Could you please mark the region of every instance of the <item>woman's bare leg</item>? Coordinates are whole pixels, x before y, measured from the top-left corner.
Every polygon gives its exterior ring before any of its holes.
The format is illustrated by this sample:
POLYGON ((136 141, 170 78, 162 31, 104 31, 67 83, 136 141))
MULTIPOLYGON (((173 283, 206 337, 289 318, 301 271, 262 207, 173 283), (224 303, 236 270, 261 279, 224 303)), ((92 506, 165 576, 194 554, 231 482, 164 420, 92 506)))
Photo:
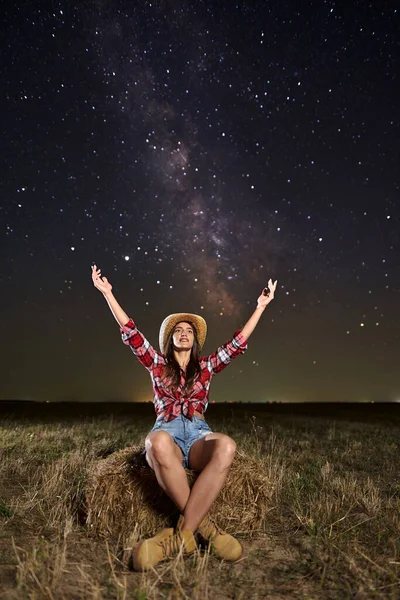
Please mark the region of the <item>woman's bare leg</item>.
POLYGON ((150 432, 145 441, 147 460, 154 471, 158 482, 161 487, 177 506, 182 513, 188 501, 190 490, 185 470, 182 464, 183 455, 181 450, 173 440, 169 433, 162 431, 150 432))
POLYGON ((183 512, 184 516, 184 529, 189 529, 195 532, 203 519, 206 515, 217 497, 225 482, 236 451, 236 444, 234 440, 224 434, 212 433, 197 441, 193 445, 190 452, 190 467, 200 472, 192 488, 183 512))
POLYGON ((195 442, 190 451, 189 458, 190 468, 200 472, 191 490, 187 480, 186 472, 182 464, 182 452, 167 432, 163 431, 149 433, 145 443, 148 462, 155 472, 158 483, 184 515, 184 529, 189 529, 195 532, 220 492, 225 482, 236 451, 236 443, 228 435, 217 433, 212 433, 195 442))

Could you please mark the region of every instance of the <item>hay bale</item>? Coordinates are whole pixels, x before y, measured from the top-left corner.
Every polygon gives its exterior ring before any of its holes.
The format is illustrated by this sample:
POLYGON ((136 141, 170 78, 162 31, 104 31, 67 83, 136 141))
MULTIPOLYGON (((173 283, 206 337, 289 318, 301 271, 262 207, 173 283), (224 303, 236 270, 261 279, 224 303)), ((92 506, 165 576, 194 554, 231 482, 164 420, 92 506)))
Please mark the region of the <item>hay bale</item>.
MULTIPOLYGON (((128 537, 133 530, 139 538, 150 536, 162 528, 175 526, 179 513, 178 509, 158 484, 154 471, 150 468, 141 453, 143 449, 132 445, 97 462, 89 474, 86 496, 87 526, 99 535, 128 537)), ((211 509, 210 513, 217 521, 219 525, 227 531, 247 533, 261 528, 265 517, 270 508, 271 488, 267 474, 259 461, 242 453, 237 452, 233 463, 230 468, 226 483, 211 509)), ((199 474, 186 469, 190 488, 199 474)))

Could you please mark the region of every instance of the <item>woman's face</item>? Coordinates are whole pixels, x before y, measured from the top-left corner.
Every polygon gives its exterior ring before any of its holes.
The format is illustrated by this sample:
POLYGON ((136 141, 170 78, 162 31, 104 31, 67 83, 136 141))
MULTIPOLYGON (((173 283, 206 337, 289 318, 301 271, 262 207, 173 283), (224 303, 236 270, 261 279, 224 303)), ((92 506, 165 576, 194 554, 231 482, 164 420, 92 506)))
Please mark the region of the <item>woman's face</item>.
POLYGON ((176 349, 183 350, 189 350, 193 347, 194 337, 194 332, 192 327, 189 323, 185 322, 180 322, 175 325, 173 336, 173 343, 176 349))

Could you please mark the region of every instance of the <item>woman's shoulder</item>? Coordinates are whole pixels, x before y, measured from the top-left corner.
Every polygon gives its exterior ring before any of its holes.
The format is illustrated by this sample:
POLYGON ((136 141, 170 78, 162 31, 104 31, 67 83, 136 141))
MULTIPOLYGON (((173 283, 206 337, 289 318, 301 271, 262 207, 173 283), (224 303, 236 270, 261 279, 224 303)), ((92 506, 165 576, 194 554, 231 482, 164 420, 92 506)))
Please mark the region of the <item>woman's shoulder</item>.
POLYGON ((207 364, 209 363, 209 356, 202 356, 204 357, 199 357, 199 364, 201 369, 203 369, 207 368, 207 364))

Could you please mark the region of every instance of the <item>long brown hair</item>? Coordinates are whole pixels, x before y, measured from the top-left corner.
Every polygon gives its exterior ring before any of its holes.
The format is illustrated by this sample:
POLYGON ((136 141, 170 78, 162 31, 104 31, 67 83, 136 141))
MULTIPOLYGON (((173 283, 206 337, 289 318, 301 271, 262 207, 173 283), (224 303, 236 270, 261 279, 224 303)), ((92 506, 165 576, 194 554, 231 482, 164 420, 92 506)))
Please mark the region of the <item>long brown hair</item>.
MULTIPOLYGON (((170 379, 170 387, 175 391, 179 385, 181 376, 180 371, 180 366, 174 355, 173 340, 173 336, 177 323, 169 334, 165 345, 166 349, 165 353, 167 363, 164 368, 163 379, 164 380, 170 379)), ((186 377, 185 392, 187 393, 191 392, 194 382, 201 372, 199 360, 199 347, 196 328, 191 321, 181 321, 189 324, 192 328, 194 336, 193 345, 191 351, 190 359, 186 369, 186 377)))

